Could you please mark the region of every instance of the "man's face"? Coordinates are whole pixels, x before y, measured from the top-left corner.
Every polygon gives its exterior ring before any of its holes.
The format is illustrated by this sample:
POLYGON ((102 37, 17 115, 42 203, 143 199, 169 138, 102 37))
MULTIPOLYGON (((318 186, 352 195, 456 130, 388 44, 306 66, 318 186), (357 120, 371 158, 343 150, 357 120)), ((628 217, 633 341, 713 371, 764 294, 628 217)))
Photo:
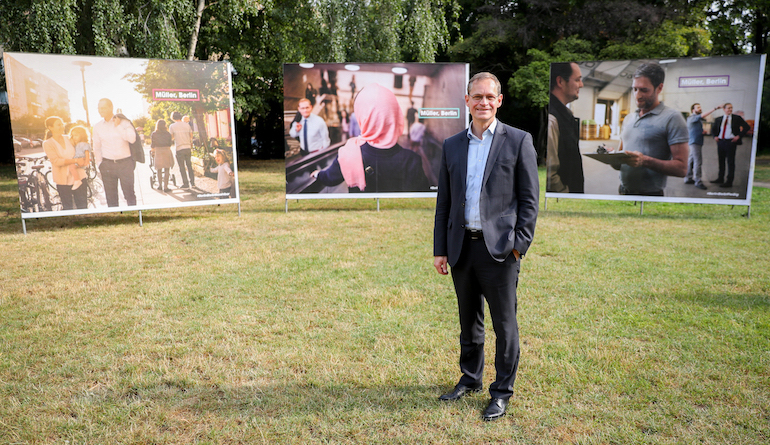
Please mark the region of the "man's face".
POLYGON ((111 103, 102 99, 98 104, 98 112, 100 116, 106 120, 109 120, 113 115, 113 108, 111 103))
POLYGON ((698 115, 702 114, 702 109, 701 105, 698 104, 693 107, 693 113, 698 115))
POLYGON ((725 115, 729 115, 732 114, 733 108, 734 107, 730 104, 729 104, 724 107, 724 111, 725 115))
POLYGON ((632 87, 635 100, 638 108, 645 112, 652 110, 658 104, 658 95, 662 90, 663 86, 662 82, 656 89, 651 82, 646 76, 641 76, 633 79, 632 87))
POLYGON ((502 94, 498 94, 495 82, 491 79, 482 79, 476 81, 472 84, 470 94, 465 96, 465 100, 474 121, 484 122, 493 119, 502 102, 502 94))
POLYGON ((575 63, 571 63, 572 73, 567 81, 563 81, 565 79, 559 78, 560 86, 568 103, 578 99, 580 88, 584 87, 582 80, 582 74, 579 66, 575 63))
POLYGON ((298 109, 303 118, 307 119, 310 115, 312 110, 312 107, 309 102, 304 101, 299 104, 298 109))

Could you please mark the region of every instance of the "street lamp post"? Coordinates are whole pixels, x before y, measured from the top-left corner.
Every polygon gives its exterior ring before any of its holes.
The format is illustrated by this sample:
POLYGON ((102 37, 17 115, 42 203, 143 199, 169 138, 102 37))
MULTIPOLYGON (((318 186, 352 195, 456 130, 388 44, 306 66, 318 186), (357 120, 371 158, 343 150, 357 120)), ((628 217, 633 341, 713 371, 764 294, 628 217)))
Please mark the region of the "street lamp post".
POLYGON ((84 73, 86 68, 84 67, 92 65, 90 62, 84 61, 76 61, 72 63, 80 67, 82 77, 83 89, 83 93, 82 104, 86 113, 86 121, 89 128, 90 128, 90 121, 88 107, 87 102, 86 85, 84 73))

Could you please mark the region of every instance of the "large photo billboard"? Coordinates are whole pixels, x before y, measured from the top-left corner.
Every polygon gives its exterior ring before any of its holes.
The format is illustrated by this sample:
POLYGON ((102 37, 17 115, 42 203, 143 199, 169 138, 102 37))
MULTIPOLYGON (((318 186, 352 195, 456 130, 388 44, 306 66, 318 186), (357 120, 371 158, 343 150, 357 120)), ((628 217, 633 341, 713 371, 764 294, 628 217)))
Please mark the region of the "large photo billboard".
POLYGON ((468 64, 379 63, 327 64, 284 64, 284 120, 286 159, 286 199, 374 197, 433 197, 436 193, 443 140, 467 127, 467 113, 464 98, 468 74, 468 64))
POLYGON ((175 207, 239 202, 230 68, 228 63, 16 53, 5 52, 3 56, 16 164, 22 218, 175 207))
POLYGON ((765 55, 742 56, 614 61, 580 61, 551 64, 546 197, 750 205, 757 137, 755 129, 759 120, 765 55))

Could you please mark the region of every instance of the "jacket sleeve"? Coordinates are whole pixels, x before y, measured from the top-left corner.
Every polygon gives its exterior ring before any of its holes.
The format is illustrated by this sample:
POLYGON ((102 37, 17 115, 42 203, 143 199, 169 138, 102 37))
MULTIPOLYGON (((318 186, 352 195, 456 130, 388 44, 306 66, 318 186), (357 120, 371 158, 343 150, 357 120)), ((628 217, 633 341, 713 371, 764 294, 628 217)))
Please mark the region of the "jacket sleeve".
POLYGON ((523 256, 527 251, 533 239, 539 207, 539 182, 536 151, 533 144, 532 136, 527 133, 522 142, 519 158, 517 163, 515 176, 516 196, 518 200, 518 211, 515 230, 514 248, 523 256))
POLYGON ((449 214, 452 203, 449 176, 446 155, 447 152, 445 140, 442 150, 442 154, 439 173, 437 199, 434 226, 434 256, 448 256, 448 251, 447 243, 449 214))

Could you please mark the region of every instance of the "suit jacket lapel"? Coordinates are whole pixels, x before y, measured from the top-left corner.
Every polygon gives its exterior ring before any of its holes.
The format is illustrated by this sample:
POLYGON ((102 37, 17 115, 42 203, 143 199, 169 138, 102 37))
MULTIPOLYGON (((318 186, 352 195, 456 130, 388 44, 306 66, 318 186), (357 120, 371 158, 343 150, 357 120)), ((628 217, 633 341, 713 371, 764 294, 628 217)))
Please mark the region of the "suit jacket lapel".
POLYGON ((466 135, 462 140, 460 153, 459 160, 460 164, 461 182, 462 186, 460 190, 466 190, 467 184, 468 153, 469 149, 469 139, 466 135))
POLYGON ((482 187, 482 189, 487 182, 493 167, 502 147, 506 136, 506 132, 501 122, 498 121, 494 137, 491 145, 490 150, 484 172, 482 187))

